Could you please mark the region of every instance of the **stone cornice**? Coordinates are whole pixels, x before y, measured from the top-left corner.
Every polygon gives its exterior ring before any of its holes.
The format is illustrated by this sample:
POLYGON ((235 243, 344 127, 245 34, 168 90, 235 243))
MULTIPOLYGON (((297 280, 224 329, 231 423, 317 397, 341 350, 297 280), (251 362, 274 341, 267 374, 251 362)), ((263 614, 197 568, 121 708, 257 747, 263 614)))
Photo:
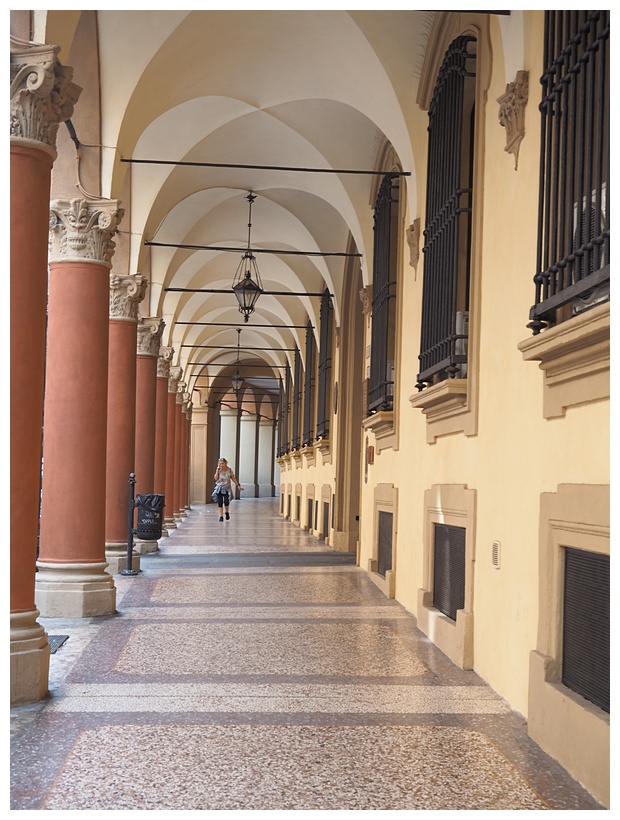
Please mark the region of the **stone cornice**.
POLYGON ((57 58, 60 47, 52 45, 35 45, 11 37, 10 49, 11 102, 10 107, 10 133, 12 141, 36 144, 40 148, 44 148, 56 157, 56 137, 59 124, 70 119, 82 89, 72 82, 73 69, 61 65, 57 58))
POLYGON ((51 202, 50 213, 50 230, 49 234, 50 250, 49 259, 50 263, 65 262, 95 263, 111 267, 111 260, 116 246, 112 239, 124 214, 124 210, 120 208, 118 200, 97 199, 89 200, 76 198, 69 200, 56 200, 51 202))
POLYGON ((169 379, 170 375, 171 365, 172 358, 174 354, 174 348, 170 347, 160 347, 157 365, 157 377, 169 379))
POLYGON ((159 317, 141 317, 138 323, 137 334, 137 354, 158 357, 160 351, 161 339, 165 326, 165 322, 159 317))
POLYGON ((139 304, 144 298, 148 284, 146 280, 139 274, 135 275, 122 275, 110 272, 110 288, 109 315, 110 319, 127 319, 137 321, 139 304))

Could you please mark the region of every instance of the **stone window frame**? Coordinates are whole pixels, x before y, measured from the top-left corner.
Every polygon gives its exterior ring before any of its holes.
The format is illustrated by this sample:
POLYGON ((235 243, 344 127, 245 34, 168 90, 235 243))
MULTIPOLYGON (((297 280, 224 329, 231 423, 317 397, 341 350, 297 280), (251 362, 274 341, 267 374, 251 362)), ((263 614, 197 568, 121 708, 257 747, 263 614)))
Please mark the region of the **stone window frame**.
POLYGON ((418 590, 417 625, 450 660, 462 669, 473 670, 474 652, 474 574, 475 564, 477 491, 464 484, 434 484, 424 495, 423 564, 423 579, 424 587, 418 590), (457 612, 456 622, 449 618, 433 606, 434 569, 434 523, 465 528, 465 607, 457 612))
POLYGON ((472 203, 471 274, 469 301, 468 368, 467 379, 447 379, 408 396, 412 408, 420 410, 426 417, 426 442, 433 445, 438 437, 454 433, 461 433, 467 436, 477 435, 478 428, 481 287, 485 133, 488 90, 490 86, 492 53, 488 14, 471 12, 447 12, 435 16, 427 47, 420 80, 417 102, 422 110, 428 110, 436 81, 444 55, 453 40, 462 35, 471 34, 477 39, 476 116, 474 139, 473 199, 472 203))
POLYGON ((372 556, 368 561, 368 575, 375 585, 389 598, 394 599, 396 595, 397 547, 398 523, 398 489, 391 483, 380 483, 375 486, 373 498, 373 527, 372 556), (385 573, 385 577, 378 573, 379 523, 379 512, 386 512, 392 514, 392 568, 385 573))
POLYGON ((567 547, 610 556, 610 485, 589 485, 565 484, 558 486, 555 493, 541 493, 539 532, 539 611, 537 645, 530 653, 528 705, 528 732, 538 745, 560 763, 601 801, 609 803, 609 776, 610 715, 567 687, 562 682, 563 603, 565 552, 567 547))

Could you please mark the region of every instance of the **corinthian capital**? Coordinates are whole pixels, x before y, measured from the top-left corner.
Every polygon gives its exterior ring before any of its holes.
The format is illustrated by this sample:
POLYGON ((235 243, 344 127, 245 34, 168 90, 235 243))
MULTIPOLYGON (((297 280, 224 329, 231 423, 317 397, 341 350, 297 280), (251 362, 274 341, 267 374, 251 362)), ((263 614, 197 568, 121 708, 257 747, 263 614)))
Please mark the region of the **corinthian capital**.
POLYGON ((74 69, 61 65, 56 56, 60 46, 36 45, 11 38, 10 70, 11 83, 10 131, 11 139, 32 141, 48 148, 55 155, 56 137, 59 123, 70 119, 82 89, 71 82, 74 69))
POLYGON ((161 339, 165 326, 165 322, 160 317, 151 317, 149 318, 141 318, 138 323, 137 334, 137 353, 140 355, 149 355, 158 357, 161 343, 161 339))
POLYGON ((119 207, 120 202, 116 200, 98 199, 88 200, 78 198, 70 200, 52 200, 50 211, 50 262, 70 261, 75 262, 91 262, 110 266, 116 244, 112 240, 125 211, 119 207))
POLYGON ((144 299, 148 283, 140 274, 132 275, 121 275, 110 272, 110 285, 109 318, 114 319, 126 319, 137 320, 139 303, 144 299))
POLYGON ((178 367, 171 367, 168 382, 168 392, 177 394, 178 384, 182 377, 182 368, 177 366, 178 367))
POLYGON ((157 377, 169 379, 170 375, 171 365, 172 358, 174 354, 174 348, 170 347, 160 347, 157 365, 157 377))
POLYGON ((186 394, 186 390, 187 386, 185 382, 179 381, 177 385, 176 403, 183 405, 184 401, 184 397, 186 394))

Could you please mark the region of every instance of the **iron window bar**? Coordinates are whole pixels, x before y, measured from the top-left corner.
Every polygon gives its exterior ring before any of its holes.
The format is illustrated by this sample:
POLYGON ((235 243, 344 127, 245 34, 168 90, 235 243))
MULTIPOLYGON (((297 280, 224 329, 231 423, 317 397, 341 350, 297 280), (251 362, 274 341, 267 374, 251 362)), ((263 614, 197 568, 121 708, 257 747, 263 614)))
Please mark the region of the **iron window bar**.
POLYGON ((476 39, 468 34, 455 39, 447 51, 438 75, 429 111, 428 182, 426 200, 426 226, 424 232, 424 281, 422 301, 422 320, 419 365, 416 386, 419 392, 434 382, 466 375, 467 355, 467 325, 469 314, 469 295, 473 161, 473 121, 475 108, 465 104, 475 98, 476 39))
POLYGON ((609 299, 610 265, 609 186, 610 182, 609 11, 545 11, 544 71, 542 77, 540 177, 539 186, 539 227, 535 283, 535 303, 531 308, 528 326, 535 335, 547 327, 609 299))
POLYGON ((326 289, 321 302, 320 315, 320 338, 318 372, 317 419, 317 426, 316 435, 317 439, 328 438, 329 434, 329 390, 331 375, 331 344, 333 317, 333 308, 326 289))
POLYGON ((392 409, 394 380, 393 365, 393 330, 390 328, 391 301, 396 297, 396 281, 392 278, 396 262, 397 240, 395 232, 398 222, 398 204, 399 200, 398 177, 393 174, 387 174, 383 180, 378 192, 374 213, 374 243, 372 321, 370 376, 368 388, 368 414, 392 409))
POLYGON ((314 355, 315 349, 315 343, 312 324, 308 321, 306 329, 305 352, 305 359, 304 402, 302 446, 308 446, 313 442, 314 434, 314 390, 315 382, 314 373, 315 359, 314 355))

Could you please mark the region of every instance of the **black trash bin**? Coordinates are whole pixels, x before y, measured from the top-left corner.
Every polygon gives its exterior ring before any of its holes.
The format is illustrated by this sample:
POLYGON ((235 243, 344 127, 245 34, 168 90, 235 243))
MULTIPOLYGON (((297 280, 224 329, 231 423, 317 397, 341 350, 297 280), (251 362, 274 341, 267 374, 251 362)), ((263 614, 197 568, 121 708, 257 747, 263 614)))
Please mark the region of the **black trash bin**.
POLYGON ((137 494, 136 498, 137 510, 137 526, 135 530, 135 535, 142 540, 157 540, 162 537, 163 515, 163 510, 165 506, 165 496, 161 494, 137 494))

